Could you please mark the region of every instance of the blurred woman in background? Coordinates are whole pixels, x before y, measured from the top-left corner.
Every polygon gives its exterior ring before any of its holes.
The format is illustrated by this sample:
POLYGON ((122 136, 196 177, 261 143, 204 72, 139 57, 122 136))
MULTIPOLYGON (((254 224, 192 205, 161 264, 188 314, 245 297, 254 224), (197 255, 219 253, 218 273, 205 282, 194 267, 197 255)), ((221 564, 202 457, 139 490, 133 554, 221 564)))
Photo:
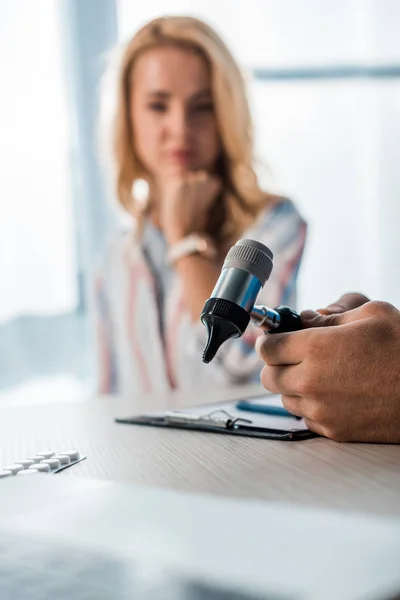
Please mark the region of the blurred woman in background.
POLYGON ((199 320, 200 313, 215 284, 228 249, 241 237, 257 238, 274 252, 274 270, 259 299, 271 307, 283 303, 295 306, 296 280, 306 237, 306 225, 291 201, 266 192, 259 187, 253 165, 253 141, 251 120, 244 82, 237 64, 221 39, 208 25, 194 18, 173 16, 153 20, 136 33, 124 48, 118 68, 118 80, 112 138, 116 194, 119 204, 130 217, 130 225, 110 242, 102 274, 96 285, 99 309, 100 391, 128 394, 182 388, 195 388, 255 380, 259 375, 262 366, 253 348, 258 331, 250 325, 243 338, 226 342, 211 365, 203 365, 201 357, 206 338, 204 329, 199 320))

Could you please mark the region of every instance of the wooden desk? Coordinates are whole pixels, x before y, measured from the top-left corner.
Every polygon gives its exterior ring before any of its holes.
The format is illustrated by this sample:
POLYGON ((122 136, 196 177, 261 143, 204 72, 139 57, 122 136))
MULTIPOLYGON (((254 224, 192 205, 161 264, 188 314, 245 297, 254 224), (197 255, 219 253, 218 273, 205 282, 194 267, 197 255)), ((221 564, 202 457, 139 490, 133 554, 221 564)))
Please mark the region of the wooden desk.
MULTIPOLYGON (((320 438, 294 443, 235 437, 197 432, 182 431, 116 424, 114 418, 168 405, 175 408, 188 402, 187 396, 176 395, 146 398, 141 401, 110 397, 100 397, 78 403, 29 406, 0 406, 0 467, 17 459, 48 448, 60 451, 73 447, 87 454, 88 459, 56 476, 108 479, 196 492, 239 497, 249 497, 307 505, 329 507, 400 516, 400 445, 339 444, 320 438)), ((207 401, 218 401, 224 398, 242 397, 261 390, 254 386, 207 395, 207 401)), ((189 398, 192 405, 200 402, 203 395, 194 394, 189 398)))

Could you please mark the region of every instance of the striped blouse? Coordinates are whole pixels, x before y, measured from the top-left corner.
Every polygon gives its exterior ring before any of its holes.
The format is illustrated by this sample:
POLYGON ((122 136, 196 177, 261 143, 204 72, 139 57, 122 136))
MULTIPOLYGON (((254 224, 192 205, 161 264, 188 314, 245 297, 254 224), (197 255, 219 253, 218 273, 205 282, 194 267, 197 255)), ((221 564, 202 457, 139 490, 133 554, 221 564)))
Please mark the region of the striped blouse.
MULTIPOLYGON (((250 382, 258 379, 262 365, 254 350, 254 343, 261 330, 250 324, 242 338, 225 342, 210 365, 203 364, 201 359, 206 340, 206 332, 201 323, 193 324, 185 303, 180 278, 166 262, 166 243, 161 232, 148 223, 140 244, 134 244, 132 231, 121 232, 110 242, 101 274, 96 280, 96 303, 98 315, 99 376, 99 388, 101 393, 133 394, 166 391, 170 389, 196 389, 227 384, 250 382)), ((256 301, 272 307, 282 304, 296 307, 296 282, 306 238, 306 224, 291 201, 286 199, 261 213, 256 222, 241 236, 258 240, 268 246, 274 254, 274 266, 270 278, 256 301)))

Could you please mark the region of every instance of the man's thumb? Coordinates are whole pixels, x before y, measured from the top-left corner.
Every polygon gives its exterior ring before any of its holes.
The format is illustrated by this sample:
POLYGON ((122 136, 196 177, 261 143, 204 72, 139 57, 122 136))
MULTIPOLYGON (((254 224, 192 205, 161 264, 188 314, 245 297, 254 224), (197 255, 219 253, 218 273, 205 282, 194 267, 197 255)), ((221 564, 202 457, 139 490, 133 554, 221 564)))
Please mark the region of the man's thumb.
POLYGON ((323 314, 310 310, 306 310, 301 312, 300 316, 302 322, 303 328, 324 327, 340 325, 344 322, 344 318, 343 313, 339 314, 323 314))

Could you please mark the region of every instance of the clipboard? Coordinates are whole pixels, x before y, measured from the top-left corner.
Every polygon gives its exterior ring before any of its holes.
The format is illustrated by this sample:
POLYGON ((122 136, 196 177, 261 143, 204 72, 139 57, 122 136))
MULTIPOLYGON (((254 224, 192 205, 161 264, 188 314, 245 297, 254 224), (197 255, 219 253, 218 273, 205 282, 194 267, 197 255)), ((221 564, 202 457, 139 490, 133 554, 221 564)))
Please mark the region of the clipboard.
POLYGON ((295 417, 289 418, 285 416, 269 415, 247 411, 236 407, 238 401, 204 405, 179 410, 171 410, 118 418, 114 419, 118 423, 199 431, 213 433, 286 441, 298 441, 318 437, 315 433, 306 428, 304 421, 295 417))

